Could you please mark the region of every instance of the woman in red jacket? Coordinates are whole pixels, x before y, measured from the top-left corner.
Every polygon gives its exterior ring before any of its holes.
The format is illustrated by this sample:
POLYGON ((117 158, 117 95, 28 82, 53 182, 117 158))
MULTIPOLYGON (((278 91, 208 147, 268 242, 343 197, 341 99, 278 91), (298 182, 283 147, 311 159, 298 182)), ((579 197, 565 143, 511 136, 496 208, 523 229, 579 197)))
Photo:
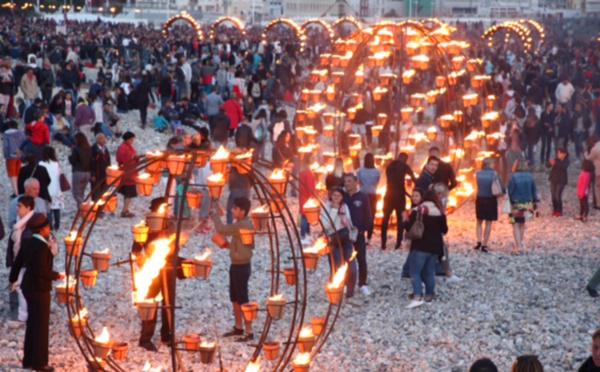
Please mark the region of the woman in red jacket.
POLYGON ((124 196, 124 202, 121 217, 127 218, 134 217, 134 214, 130 212, 129 208, 133 198, 137 197, 136 183, 135 180, 137 173, 136 169, 138 162, 137 157, 137 153, 133 145, 136 135, 128 130, 122 137, 123 141, 117 150, 116 159, 123 173, 122 181, 118 191, 124 196))
POLYGON ((238 97, 232 97, 223 103, 222 107, 226 115, 230 121, 229 134, 230 138, 234 133, 238 126, 240 122, 244 120, 244 114, 240 103, 238 97))
POLYGON ((31 152, 35 155, 38 160, 41 160, 42 156, 43 149, 45 146, 50 144, 50 131, 48 126, 45 121, 46 117, 44 110, 41 108, 39 108, 36 117, 36 121, 30 123, 26 125, 26 132, 29 137, 29 148, 31 152))

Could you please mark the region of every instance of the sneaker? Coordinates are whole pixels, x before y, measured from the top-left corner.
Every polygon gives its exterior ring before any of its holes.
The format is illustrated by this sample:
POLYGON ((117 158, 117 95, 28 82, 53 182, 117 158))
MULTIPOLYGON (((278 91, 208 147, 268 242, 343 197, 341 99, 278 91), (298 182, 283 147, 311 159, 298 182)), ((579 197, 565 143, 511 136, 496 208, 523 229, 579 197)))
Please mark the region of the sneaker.
POLYGON ((595 298, 599 297, 599 295, 598 291, 588 286, 586 286, 586 289, 591 297, 595 298))
POLYGON ((223 334, 222 337, 241 336, 244 334, 244 330, 233 327, 234 328, 230 331, 223 334))
POLYGON ((425 295, 424 297, 424 301, 427 303, 431 303, 433 301, 434 297, 433 295, 425 295))
POLYGON ((473 247, 474 250, 479 250, 482 246, 481 242, 477 242, 476 246, 473 247))
POLYGON ((360 289, 361 293, 365 296, 370 296, 371 294, 371 292, 368 286, 366 285, 364 285, 360 287, 360 289))
POLYGON ((425 302, 422 298, 414 298, 406 307, 406 309, 412 309, 421 306, 426 303, 425 302))
POLYGON ((488 247, 484 245, 483 244, 480 248, 481 252, 485 253, 489 253, 488 247))
POLYGON ((450 284, 455 283, 461 282, 462 280, 462 278, 461 278, 456 275, 452 274, 451 276, 446 278, 446 283, 450 284))

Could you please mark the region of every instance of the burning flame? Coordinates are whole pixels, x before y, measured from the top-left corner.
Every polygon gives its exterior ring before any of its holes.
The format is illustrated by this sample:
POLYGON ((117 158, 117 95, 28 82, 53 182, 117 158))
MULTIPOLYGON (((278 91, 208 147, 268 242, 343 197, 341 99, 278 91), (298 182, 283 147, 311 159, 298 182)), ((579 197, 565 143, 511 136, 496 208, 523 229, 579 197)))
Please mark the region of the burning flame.
POLYGON ((286 174, 284 169, 280 168, 275 168, 277 169, 274 169, 269 177, 269 180, 277 180, 275 181, 285 180, 285 176, 286 174))
POLYGON ((314 337, 313 331, 311 326, 304 326, 301 330, 299 335, 299 339, 309 339, 314 337))
POLYGON ((238 160, 242 160, 247 159, 252 157, 254 149, 251 149, 246 152, 236 155, 235 159, 238 160))
POLYGON ((211 175, 207 177, 207 181, 211 183, 221 183, 225 181, 224 177, 222 173, 214 173, 216 174, 211 174, 211 175))
POLYGON ((228 160, 230 155, 230 152, 227 150, 221 145, 215 153, 211 158, 212 161, 218 160, 216 161, 223 160, 228 160))
POLYGON ((169 238, 165 238, 153 241, 150 246, 152 252, 145 262, 140 270, 134 274, 134 279, 136 290, 134 294, 134 302, 140 302, 146 299, 152 281, 159 275, 160 271, 166 263, 166 258, 171 250, 171 245, 174 240, 174 234, 169 238))
POLYGON ((336 272, 333 277, 332 281, 327 284, 327 288, 332 289, 339 289, 342 285, 345 279, 346 273, 348 269, 348 263, 344 263, 336 272))
POLYGON ((110 336, 107 327, 103 327, 101 332, 100 335, 96 336, 95 341, 100 344, 108 344, 110 341, 110 336))
POLYGON ((143 228, 147 227, 146 226, 145 220, 141 220, 138 224, 134 225, 134 229, 143 228))
POLYGON ((208 259, 212 252, 211 250, 207 248, 202 254, 198 255, 197 255, 193 258, 197 261, 204 261, 208 259))
POLYGON ((498 119, 499 117, 499 116, 498 112, 494 111, 490 111, 492 112, 487 112, 480 118, 483 120, 494 121, 498 119))
POLYGON ((304 203, 303 208, 304 210, 311 209, 319 208, 319 204, 317 200, 314 198, 310 198, 304 203))
POLYGON ((311 357, 309 352, 303 352, 305 353, 300 353, 296 355, 296 356, 293 360, 293 364, 300 366, 305 366, 309 364, 311 360, 311 357))
POLYGON ((216 347, 216 342, 212 341, 210 342, 206 341, 202 341, 200 345, 201 348, 205 348, 208 349, 216 347))
POLYGON ((245 371, 246 372, 259 372, 260 370, 260 358, 257 358, 256 361, 251 362, 246 366, 245 371))
POLYGON ((69 232, 69 233, 65 238, 66 241, 72 242, 76 240, 77 238, 78 232, 73 230, 69 232))
POLYGON ((82 308, 79 312, 72 317, 72 321, 77 322, 78 322, 82 319, 84 319, 88 317, 88 311, 86 308, 82 308))
POLYGON ((65 277, 61 282, 56 285, 58 286, 56 287, 65 288, 68 286, 69 288, 73 288, 76 286, 77 282, 72 276, 68 276, 70 277, 65 277))
POLYGON ((278 294, 271 296, 268 300, 270 301, 279 302, 284 300, 284 298, 282 294, 278 294))
POLYGON ((163 154, 163 152, 159 150, 152 150, 154 151, 150 151, 146 152, 146 156, 149 157, 161 157, 163 154))
POLYGON ((97 251, 96 251, 93 253, 100 254, 110 254, 110 250, 109 248, 105 248, 105 249, 97 251))
POLYGON ((325 236, 321 236, 315 241, 311 250, 312 251, 320 252, 328 247, 328 242, 325 236))
POLYGON ((167 207, 168 207, 167 203, 162 203, 159 208, 157 212, 160 215, 165 215, 167 211, 167 207))
POLYGON ((161 367, 152 367, 150 363, 147 361, 146 361, 142 370, 142 372, 159 372, 163 371, 163 368, 161 367))
POLYGON ((253 210, 252 210, 251 214, 264 214, 269 212, 269 206, 266 204, 265 204, 258 207, 257 207, 253 210))

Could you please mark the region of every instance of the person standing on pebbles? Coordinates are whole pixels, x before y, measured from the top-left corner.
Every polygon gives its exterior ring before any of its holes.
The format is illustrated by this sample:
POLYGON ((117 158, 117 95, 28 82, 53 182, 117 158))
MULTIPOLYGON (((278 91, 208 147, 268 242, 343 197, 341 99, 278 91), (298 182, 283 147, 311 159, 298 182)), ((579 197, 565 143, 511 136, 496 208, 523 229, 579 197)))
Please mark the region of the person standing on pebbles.
POLYGON ((405 307, 411 309, 432 301, 434 297, 436 264, 443 255, 444 242, 443 237, 448 231, 447 221, 441 204, 434 191, 424 191, 420 189, 414 189, 412 195, 412 202, 414 207, 404 224, 408 232, 406 237, 411 240, 408 261, 409 271, 413 289, 413 293, 409 297, 412 301, 405 307), (423 283, 425 287, 425 295, 423 298, 423 283))
POLYGON ((363 295, 368 296, 372 293, 367 284, 367 254, 365 234, 372 228, 373 222, 373 215, 371 211, 370 201, 367 194, 359 190, 358 185, 358 178, 353 174, 347 174, 345 177, 345 193, 344 198, 350 212, 350 216, 353 224, 357 231, 357 235, 354 243, 354 247, 357 253, 356 259, 358 264, 358 285, 363 295))
POLYGON ((556 158, 549 161, 549 164, 551 168, 549 177, 553 211, 553 217, 561 217, 563 213, 562 195, 565 188, 568 183, 568 170, 569 162, 567 150, 564 148, 558 148, 556 154, 556 158))
POLYGON ((136 169, 138 162, 136 159, 137 153, 133 145, 136 135, 128 130, 122 137, 123 141, 117 150, 116 159, 123 173, 124 171, 121 183, 119 187, 119 193, 123 195, 124 199, 123 208, 121 214, 121 218, 130 218, 135 216, 130 210, 130 207, 133 200, 137 196, 137 192, 135 179, 137 175, 136 169))
POLYGON ((253 253, 254 244, 248 245, 243 244, 241 237, 240 230, 244 229, 251 230, 255 229, 252 222, 248 217, 251 203, 248 197, 239 197, 233 200, 231 212, 234 222, 230 224, 223 224, 219 216, 218 203, 212 203, 210 215, 213 221, 217 233, 231 237, 231 239, 228 245, 231 263, 229 271, 229 293, 233 308, 235 320, 235 324, 232 330, 223 334, 223 337, 242 336, 235 341, 240 342, 245 342, 253 340, 252 322, 245 320, 245 334, 244 336, 242 305, 249 302, 248 289, 248 284, 251 273, 251 261, 253 253))
POLYGON ((36 212, 27 222, 27 228, 32 232, 32 237, 23 241, 22 246, 11 268, 9 279, 13 292, 19 285, 17 281, 22 267, 26 269, 20 286, 27 302, 28 312, 25 335, 23 358, 22 362, 23 368, 51 372, 55 369, 48 365, 49 359, 48 354, 49 340, 50 293, 52 281, 61 279, 65 276, 53 270, 53 261, 58 252, 58 246, 56 240, 52 235, 49 221, 45 215, 36 212))
POLYGON ((511 208, 509 216, 509 221, 513 226, 513 234, 515 242, 511 255, 520 255, 525 249, 524 241, 525 235, 525 222, 533 218, 533 214, 537 208, 536 204, 538 201, 535 181, 526 161, 522 160, 516 162, 513 167, 513 172, 510 178, 507 189, 511 208))
POLYGON ((587 359, 583 363, 578 370, 578 372, 600 372, 600 328, 593 333, 592 338, 592 342, 591 349, 592 355, 587 359))

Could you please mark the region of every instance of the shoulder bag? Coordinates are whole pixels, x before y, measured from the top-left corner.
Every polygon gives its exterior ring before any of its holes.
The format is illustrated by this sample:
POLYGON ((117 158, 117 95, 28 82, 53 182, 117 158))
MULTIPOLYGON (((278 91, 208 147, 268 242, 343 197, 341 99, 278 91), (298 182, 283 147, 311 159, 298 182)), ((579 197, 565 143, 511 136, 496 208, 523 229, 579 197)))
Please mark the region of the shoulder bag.
POLYGON ((417 209, 417 214, 415 222, 412 225, 408 231, 406 235, 407 239, 412 240, 417 240, 422 238, 423 236, 424 230, 424 226, 422 218, 423 218, 420 209, 417 209))

